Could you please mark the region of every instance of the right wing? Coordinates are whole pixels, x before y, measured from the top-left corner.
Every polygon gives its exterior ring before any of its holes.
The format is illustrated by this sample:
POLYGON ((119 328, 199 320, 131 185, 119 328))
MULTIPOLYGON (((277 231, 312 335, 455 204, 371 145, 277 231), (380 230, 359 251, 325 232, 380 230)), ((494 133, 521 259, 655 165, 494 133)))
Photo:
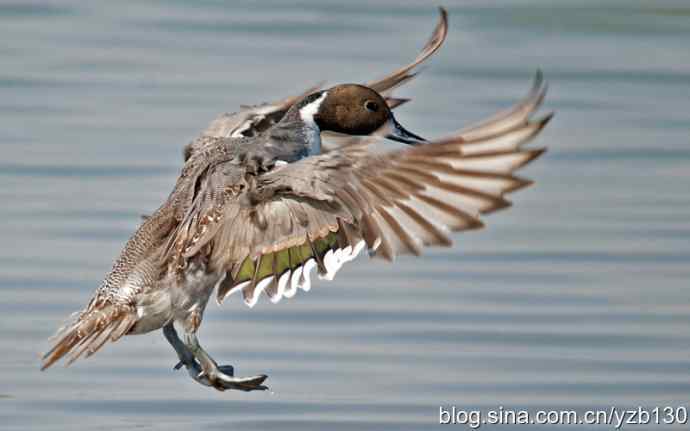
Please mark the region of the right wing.
MULTIPOLYGON (((331 279, 343 263, 353 259, 365 247, 374 256, 390 260, 400 254, 420 254, 426 245, 451 245, 450 232, 474 229, 484 226, 479 216, 511 205, 504 196, 532 183, 514 175, 515 171, 540 155, 545 149, 526 149, 522 146, 537 135, 552 115, 534 120, 529 119, 543 100, 546 88, 538 74, 534 88, 523 102, 483 123, 436 142, 382 154, 372 153, 367 145, 355 145, 277 167, 236 191, 233 200, 215 201, 206 196, 198 196, 186 219, 199 221, 185 225, 176 239, 181 261, 203 253, 212 269, 226 274, 216 293, 219 302, 233 292, 242 291, 246 303, 253 307, 263 290, 273 302, 294 295, 298 287, 308 290, 310 286, 309 273, 315 267, 323 278, 331 279)), ((214 185, 211 190, 223 190, 223 174, 215 171, 207 177, 214 185)), ((230 179, 225 183, 237 187, 237 179, 230 179)))

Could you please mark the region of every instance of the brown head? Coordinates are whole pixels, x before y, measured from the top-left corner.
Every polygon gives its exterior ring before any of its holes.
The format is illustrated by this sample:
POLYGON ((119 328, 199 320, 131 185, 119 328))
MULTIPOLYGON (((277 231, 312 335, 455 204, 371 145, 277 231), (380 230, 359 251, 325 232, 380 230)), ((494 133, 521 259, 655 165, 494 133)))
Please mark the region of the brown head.
POLYGON ((356 84, 342 84, 308 96, 300 104, 300 115, 305 122, 314 122, 321 131, 329 131, 351 135, 368 135, 381 129, 386 138, 409 144, 425 143, 424 139, 405 130, 395 119, 384 98, 374 90, 365 86, 356 84))

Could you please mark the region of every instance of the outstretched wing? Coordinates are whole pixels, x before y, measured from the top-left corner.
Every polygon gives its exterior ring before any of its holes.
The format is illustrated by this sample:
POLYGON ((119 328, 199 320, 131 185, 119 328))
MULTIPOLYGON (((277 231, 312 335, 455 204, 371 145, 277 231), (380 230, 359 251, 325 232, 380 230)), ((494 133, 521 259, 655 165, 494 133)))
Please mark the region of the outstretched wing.
MULTIPOLYGON (((282 118, 292 105, 307 95, 319 90, 323 87, 323 82, 303 91, 298 95, 286 98, 278 101, 252 106, 242 106, 238 112, 221 114, 211 122, 198 139, 187 145, 184 150, 185 161, 195 152, 207 145, 209 141, 203 138, 208 137, 221 137, 225 138, 254 136, 266 130, 278 122, 282 118)), ((377 80, 369 82, 366 85, 382 94, 390 108, 393 109, 409 101, 409 99, 397 98, 392 95, 392 90, 414 78, 417 75, 413 71, 439 49, 446 37, 448 27, 446 10, 440 7, 440 18, 430 38, 417 57, 412 62, 377 80)))
POLYGON ((378 80, 368 82, 366 85, 371 88, 382 94, 387 94, 392 90, 414 78, 417 74, 412 71, 425 61, 439 49, 445 40, 448 28, 447 13, 443 7, 439 7, 440 18, 437 24, 433 31, 431 36, 415 60, 409 64, 402 67, 382 78, 378 80))
MULTIPOLYGON (((331 279, 342 264, 354 258, 365 247, 375 256, 390 260, 400 254, 420 254, 424 246, 451 244, 450 232, 474 229, 483 226, 479 216, 511 205, 504 196, 532 183, 514 175, 515 171, 541 154, 545 150, 523 148, 549 121, 551 114, 535 120, 529 119, 543 100, 546 88, 538 74, 534 88, 523 102, 485 122, 433 143, 383 154, 371 153, 367 145, 355 145, 274 168, 225 204, 201 198, 187 218, 204 221, 185 228, 181 258, 186 259, 203 252, 212 268, 226 273, 217 293, 219 302, 233 292, 242 291, 246 304, 253 306, 264 291, 273 302, 294 295, 298 287, 310 290, 310 270, 317 268, 322 278, 331 279)), ((212 190, 222 190, 222 173, 212 172, 207 178, 215 183, 212 190)))

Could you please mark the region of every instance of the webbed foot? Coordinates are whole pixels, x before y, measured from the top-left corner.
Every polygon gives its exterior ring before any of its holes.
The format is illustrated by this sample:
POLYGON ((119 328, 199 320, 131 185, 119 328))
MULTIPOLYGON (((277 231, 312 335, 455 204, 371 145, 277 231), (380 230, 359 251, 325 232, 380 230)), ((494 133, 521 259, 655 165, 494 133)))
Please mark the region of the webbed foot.
POLYGON ((263 374, 249 377, 236 377, 232 374, 234 370, 231 365, 218 366, 215 370, 210 370, 205 376, 214 388, 221 391, 232 389, 244 391, 248 392, 256 390, 268 390, 268 387, 262 384, 266 380, 268 376, 263 374))
POLYGON ((247 392, 257 390, 268 390, 268 386, 262 385, 268 376, 263 374, 247 377, 235 377, 233 365, 218 365, 199 344, 195 336, 186 334, 187 343, 183 343, 179 338, 173 326, 169 324, 164 327, 164 334, 176 351, 180 360, 173 368, 177 370, 184 366, 191 377, 200 384, 213 387, 221 392, 230 389, 239 390, 247 392))

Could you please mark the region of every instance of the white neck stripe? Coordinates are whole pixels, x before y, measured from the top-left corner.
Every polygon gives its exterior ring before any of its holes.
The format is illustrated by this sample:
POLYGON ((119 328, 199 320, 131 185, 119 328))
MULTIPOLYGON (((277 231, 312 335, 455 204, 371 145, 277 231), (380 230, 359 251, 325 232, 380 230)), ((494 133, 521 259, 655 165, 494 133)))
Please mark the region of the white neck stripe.
POLYGON ((311 127, 317 127, 314 118, 314 116, 318 111, 321 104, 327 95, 327 92, 323 92, 321 96, 306 105, 300 109, 299 113, 302 121, 311 127))

